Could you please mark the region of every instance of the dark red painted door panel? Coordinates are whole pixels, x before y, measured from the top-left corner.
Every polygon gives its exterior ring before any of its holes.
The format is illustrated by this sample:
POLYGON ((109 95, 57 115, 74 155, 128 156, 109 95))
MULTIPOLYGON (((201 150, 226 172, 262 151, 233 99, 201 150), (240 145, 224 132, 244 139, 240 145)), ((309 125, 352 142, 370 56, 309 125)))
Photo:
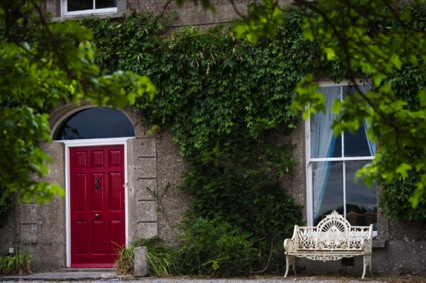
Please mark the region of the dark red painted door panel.
POLYGON ((70 186, 71 208, 71 267, 112 267, 117 254, 117 249, 125 244, 125 219, 124 182, 124 148, 121 144, 116 146, 107 146, 79 147, 70 149, 70 186))

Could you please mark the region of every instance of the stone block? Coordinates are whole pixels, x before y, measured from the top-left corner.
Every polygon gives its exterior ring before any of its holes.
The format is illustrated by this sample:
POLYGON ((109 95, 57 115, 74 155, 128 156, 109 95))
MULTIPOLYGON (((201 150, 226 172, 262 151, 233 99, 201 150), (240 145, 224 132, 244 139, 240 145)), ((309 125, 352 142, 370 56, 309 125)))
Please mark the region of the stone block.
POLYGON ((150 158, 140 157, 135 160, 135 164, 133 168, 134 170, 134 176, 136 179, 151 178, 156 178, 156 158, 150 158))
POLYGON ((156 139, 154 138, 142 138, 140 139, 136 139, 135 142, 135 152, 137 157, 155 157, 156 155, 156 139))
POLYGON ((127 9, 127 4, 126 6, 127 1, 123 0, 118 0, 117 3, 117 8, 118 12, 125 12, 127 9))
POLYGON ((60 3, 59 1, 55 1, 49 0, 50 1, 46 1, 46 10, 51 12, 52 16, 55 17, 59 17, 61 16, 60 13, 61 10, 60 3))
POLYGON ((139 200, 149 200, 156 199, 157 189, 157 183, 156 179, 138 179, 135 184, 135 188, 134 188, 136 195, 136 199, 139 200))
POLYGON ((134 239, 148 239, 153 237, 158 236, 158 225, 155 221, 155 223, 138 222, 137 227, 134 239))
MULTIPOLYGON (((178 16, 173 17, 169 16, 167 19, 167 26, 180 26, 184 25, 205 24, 209 25, 217 23, 228 22, 234 20, 238 17, 232 5, 229 4, 215 5, 216 13, 210 13, 204 9, 200 6, 181 8, 176 11, 178 16)), ((247 9, 247 3, 236 3, 235 5, 240 13, 246 14, 247 9)))
POLYGON ((36 224, 25 224, 21 225, 21 242, 23 243, 34 244, 38 242, 38 225, 36 224))
POLYGON ((151 201, 138 201, 137 210, 138 211, 134 213, 137 215, 136 221, 137 219, 137 222, 153 222, 157 221, 157 201, 151 201))
POLYGON ((37 273, 42 272, 56 271, 62 269, 66 267, 66 257, 65 244, 64 242, 56 243, 46 243, 44 244, 39 242, 35 245, 30 243, 25 245, 24 243, 20 245, 20 250, 28 253, 31 257, 31 267, 32 271, 37 273))
POLYGON ((38 204, 24 204, 20 206, 19 206, 21 214, 21 224, 36 224, 39 222, 38 215, 38 211, 40 207, 38 204))
POLYGON ((147 248, 145 247, 136 247, 134 251, 134 274, 132 274, 136 277, 143 277, 148 275, 149 271, 149 269, 147 257, 147 248))

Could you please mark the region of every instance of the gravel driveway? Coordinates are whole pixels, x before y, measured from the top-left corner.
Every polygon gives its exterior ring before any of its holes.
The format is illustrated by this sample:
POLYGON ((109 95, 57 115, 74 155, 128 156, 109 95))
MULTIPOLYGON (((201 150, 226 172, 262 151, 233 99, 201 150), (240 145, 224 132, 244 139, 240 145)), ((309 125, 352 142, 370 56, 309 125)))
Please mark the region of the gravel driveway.
POLYGON ((96 271, 86 272, 61 272, 39 273, 23 276, 0 276, 0 282, 19 282, 30 283, 47 282, 51 283, 58 282, 60 283, 67 282, 79 283, 77 282, 92 283, 124 282, 133 283, 139 282, 144 283, 277 283, 294 282, 309 283, 313 282, 320 283, 336 283, 340 282, 349 283, 363 282, 376 283, 380 282, 403 283, 417 283, 426 282, 426 276, 374 276, 366 275, 366 279, 361 279, 361 276, 349 275, 313 275, 309 276, 303 275, 296 276, 290 275, 287 279, 282 276, 255 276, 247 278, 235 278, 229 279, 182 277, 169 277, 165 278, 147 277, 136 278, 129 276, 124 276, 118 275, 114 272, 96 271))
POLYGON ((362 280, 361 278, 356 278, 352 276, 304 276, 290 277, 285 279, 282 277, 260 277, 237 279, 205 279, 184 277, 168 278, 159 278, 147 277, 141 278, 125 277, 107 276, 107 275, 102 278, 93 279, 85 278, 62 278, 64 279, 56 278, 55 279, 49 278, 40 278, 34 279, 18 277, 10 278, 0 278, 0 282, 11 283, 21 282, 30 283, 47 282, 52 283, 56 282, 61 283, 66 282, 81 283, 102 283, 126 281, 130 283, 136 282, 149 283, 282 283, 289 282, 312 283, 337 283, 341 282, 348 283, 364 282, 373 283, 384 282, 401 283, 418 282, 416 283, 426 282, 426 277, 368 277, 362 280))

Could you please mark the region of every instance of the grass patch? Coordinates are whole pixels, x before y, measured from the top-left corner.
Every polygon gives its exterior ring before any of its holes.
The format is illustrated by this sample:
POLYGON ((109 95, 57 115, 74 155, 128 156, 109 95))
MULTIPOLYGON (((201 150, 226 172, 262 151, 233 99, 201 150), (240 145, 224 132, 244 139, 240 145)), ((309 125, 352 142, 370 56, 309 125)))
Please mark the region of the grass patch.
POLYGON ((134 270, 134 248, 145 246, 147 249, 147 257, 149 268, 149 274, 153 276, 167 276, 176 275, 178 270, 177 266, 177 256, 176 251, 169 247, 158 237, 154 237, 149 239, 143 239, 135 241, 128 247, 124 247, 119 250, 117 259, 115 263, 115 269, 118 274, 133 274, 134 270))
POLYGON ((30 260, 30 256, 26 253, 20 252, 15 253, 17 254, 0 257, 0 274, 5 275, 24 275, 29 274, 31 273, 30 260))

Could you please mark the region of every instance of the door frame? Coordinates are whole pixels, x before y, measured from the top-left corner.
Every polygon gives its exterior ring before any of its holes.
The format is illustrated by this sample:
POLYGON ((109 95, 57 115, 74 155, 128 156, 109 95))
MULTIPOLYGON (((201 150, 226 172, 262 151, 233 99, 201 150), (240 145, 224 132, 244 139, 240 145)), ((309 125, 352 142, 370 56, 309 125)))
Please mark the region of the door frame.
POLYGON ((127 150, 127 144, 128 140, 134 139, 134 137, 126 137, 124 138, 91 139, 73 140, 69 140, 53 141, 56 142, 63 143, 65 146, 65 161, 64 159, 65 167, 65 213, 66 217, 65 221, 66 223, 65 227, 66 235, 66 267, 71 268, 71 216, 70 183, 70 148, 73 147, 99 146, 116 145, 123 145, 124 149, 124 173, 125 195, 125 243, 127 247, 129 238, 128 234, 129 230, 129 224, 128 189, 127 150))

